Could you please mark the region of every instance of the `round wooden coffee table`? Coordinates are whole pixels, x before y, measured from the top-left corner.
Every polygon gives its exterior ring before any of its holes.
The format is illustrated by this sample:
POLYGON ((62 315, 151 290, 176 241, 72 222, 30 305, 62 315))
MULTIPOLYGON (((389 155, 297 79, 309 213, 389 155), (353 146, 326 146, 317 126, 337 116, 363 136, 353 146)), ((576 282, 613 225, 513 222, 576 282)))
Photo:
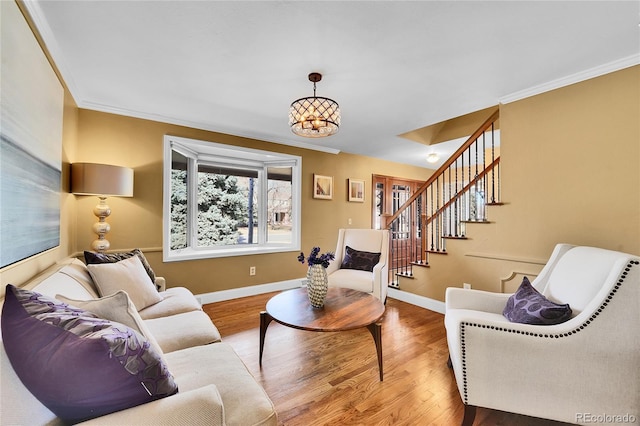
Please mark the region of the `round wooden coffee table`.
POLYGON ((383 381, 382 338, 380 318, 384 315, 385 308, 378 298, 360 291, 345 288, 329 287, 323 308, 315 308, 310 305, 306 287, 285 291, 273 297, 267 302, 266 310, 260 313, 260 339, 259 362, 261 366, 266 330, 272 319, 285 326, 309 331, 324 332, 332 332, 343 331, 366 327, 373 337, 377 353, 380 381, 383 381))

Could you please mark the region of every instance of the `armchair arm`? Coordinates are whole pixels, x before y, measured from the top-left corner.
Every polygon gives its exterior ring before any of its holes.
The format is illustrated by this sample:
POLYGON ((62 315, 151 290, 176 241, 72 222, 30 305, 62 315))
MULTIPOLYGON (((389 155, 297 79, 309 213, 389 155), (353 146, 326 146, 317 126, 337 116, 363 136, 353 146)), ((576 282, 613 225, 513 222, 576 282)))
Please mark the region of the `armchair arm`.
POLYGON ((338 259, 336 258, 333 262, 332 261, 326 269, 326 271, 328 275, 338 270, 340 267, 342 263, 342 259, 338 259))
POLYGON ((378 299, 384 303, 387 295, 388 283, 388 266, 386 262, 380 262, 374 266, 372 272, 374 281, 373 286, 373 293, 378 299))
POLYGON ((186 424, 202 424, 223 426, 225 422, 225 415, 222 400, 216 386, 212 384, 191 391, 183 392, 151 402, 103 416, 81 423, 83 425, 109 425, 120 426, 126 424, 171 425, 180 426, 186 424))
POLYGON ((155 285, 159 293, 160 292, 166 291, 166 281, 164 277, 156 277, 155 281, 155 285))
POLYGON ((445 301, 446 305, 446 310, 455 309, 465 309, 502 314, 507 301, 511 294, 499 293, 495 293, 479 290, 456 288, 458 287, 450 287, 446 289, 445 301))

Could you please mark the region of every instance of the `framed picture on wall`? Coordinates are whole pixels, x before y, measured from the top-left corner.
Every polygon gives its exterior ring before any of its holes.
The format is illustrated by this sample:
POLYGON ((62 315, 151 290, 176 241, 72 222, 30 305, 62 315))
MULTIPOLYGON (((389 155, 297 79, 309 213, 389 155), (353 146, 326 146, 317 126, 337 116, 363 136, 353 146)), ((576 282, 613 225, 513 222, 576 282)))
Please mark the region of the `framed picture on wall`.
POLYGON ((314 186, 313 197, 319 199, 332 199, 333 193, 333 177, 314 174, 314 186))
POLYGON ((348 181, 348 201, 353 202, 364 202, 365 181, 358 179, 353 179, 349 178, 348 181))

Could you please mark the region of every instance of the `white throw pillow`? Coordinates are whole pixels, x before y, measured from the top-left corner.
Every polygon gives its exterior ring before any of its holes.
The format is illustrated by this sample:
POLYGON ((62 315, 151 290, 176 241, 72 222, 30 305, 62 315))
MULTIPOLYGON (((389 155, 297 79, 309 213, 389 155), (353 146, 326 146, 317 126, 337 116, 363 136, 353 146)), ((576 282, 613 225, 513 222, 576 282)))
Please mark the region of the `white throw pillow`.
POLYGON ((155 338, 140 316, 133 303, 130 299, 125 291, 121 290, 113 294, 98 299, 80 300, 70 299, 58 293, 55 298, 71 306, 85 310, 94 314, 100 318, 126 325, 143 335, 149 342, 152 348, 157 351, 160 356, 163 356, 163 352, 155 338))
POLYGON ((94 264, 88 264, 87 268, 94 281, 101 297, 112 294, 120 290, 125 290, 138 311, 163 300, 161 295, 157 291, 155 287, 151 282, 140 260, 136 255, 114 263, 94 264))

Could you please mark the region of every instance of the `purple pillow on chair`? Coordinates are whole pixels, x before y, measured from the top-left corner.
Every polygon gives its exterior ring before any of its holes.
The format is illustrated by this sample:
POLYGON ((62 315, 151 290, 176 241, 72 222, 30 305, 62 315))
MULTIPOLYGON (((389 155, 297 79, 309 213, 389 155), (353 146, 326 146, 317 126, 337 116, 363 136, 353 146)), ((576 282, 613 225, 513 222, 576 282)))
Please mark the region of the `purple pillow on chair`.
POLYGON ((356 250, 348 246, 346 246, 343 260, 341 265, 341 269, 352 269, 372 272, 375 265, 379 263, 381 253, 376 253, 356 250))
POLYGON ((519 323, 539 325, 552 325, 564 322, 571 318, 572 311, 568 304, 557 304, 549 300, 541 294, 532 286, 527 277, 524 277, 522 283, 514 294, 510 296, 504 309, 503 314, 509 321, 519 323))
POLYGON ((162 398, 176 393, 178 388, 161 357, 139 333, 122 324, 102 319, 93 314, 32 291, 21 289, 9 284, 6 288, 6 293, 1 322, 3 344, 12 366, 23 383, 36 398, 66 423, 75 423, 162 398))

